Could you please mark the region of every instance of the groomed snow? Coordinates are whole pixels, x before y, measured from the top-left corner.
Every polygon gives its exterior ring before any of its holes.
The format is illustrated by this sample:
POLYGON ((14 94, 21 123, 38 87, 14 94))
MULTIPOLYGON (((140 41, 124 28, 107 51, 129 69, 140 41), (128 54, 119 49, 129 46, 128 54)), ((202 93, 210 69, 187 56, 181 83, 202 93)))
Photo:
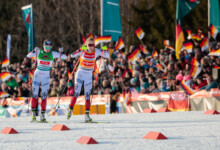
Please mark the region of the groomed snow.
POLYGON ((204 112, 198 111, 196 112, 172 112, 144 114, 122 114, 90 115, 96 121, 109 122, 111 123, 93 124, 82 123, 84 119, 84 115, 76 116, 72 116, 71 120, 66 120, 66 116, 47 116, 47 121, 56 121, 56 123, 45 124, 41 123, 30 123, 30 117, 6 118, 0 118, 0 130, 2 130, 6 127, 12 127, 17 130, 20 134, 12 134, 8 135, 4 134, 0 134, 0 150, 8 149, 12 150, 19 149, 25 150, 26 149, 37 149, 41 150, 44 149, 48 150, 49 149, 53 150, 58 149, 75 149, 79 150, 84 149, 102 150, 106 149, 113 150, 125 150, 162 149, 183 149, 190 150, 188 149, 220 150, 220 115, 203 115, 204 112), (160 132, 168 138, 167 140, 148 140, 142 138, 150 131, 160 132), (75 142, 82 136, 92 136, 99 144, 86 145, 75 142), (56 124, 64 124, 72 130, 67 131, 55 131, 49 130, 56 124))

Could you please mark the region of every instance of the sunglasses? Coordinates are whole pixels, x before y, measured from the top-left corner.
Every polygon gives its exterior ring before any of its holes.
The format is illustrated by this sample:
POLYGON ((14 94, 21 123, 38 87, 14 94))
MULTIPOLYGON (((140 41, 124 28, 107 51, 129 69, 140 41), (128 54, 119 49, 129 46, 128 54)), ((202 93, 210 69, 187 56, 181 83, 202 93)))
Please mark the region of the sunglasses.
POLYGON ((94 47, 96 45, 94 44, 88 44, 88 47, 94 47))
POLYGON ((52 47, 50 46, 45 46, 46 51, 47 50, 51 50, 52 47))

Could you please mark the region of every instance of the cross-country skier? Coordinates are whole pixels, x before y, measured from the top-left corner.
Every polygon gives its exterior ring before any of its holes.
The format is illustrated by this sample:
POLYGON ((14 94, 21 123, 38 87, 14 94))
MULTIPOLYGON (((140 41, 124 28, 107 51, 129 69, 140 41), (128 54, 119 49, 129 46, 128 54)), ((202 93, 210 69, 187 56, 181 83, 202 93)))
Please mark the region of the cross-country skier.
MULTIPOLYGON (((80 95, 82 84, 84 83, 85 104, 86 113, 85 114, 85 121, 88 122, 92 121, 92 120, 89 115, 90 107, 90 96, 92 89, 92 77, 96 59, 97 57, 102 55, 102 51, 100 49, 96 48, 95 49, 94 39, 92 38, 88 38, 85 45, 87 46, 87 49, 81 51, 79 50, 72 54, 71 57, 74 58, 78 56, 80 56, 80 61, 78 69, 75 76, 75 90, 74 97, 72 97, 69 107, 69 110, 67 115, 67 119, 69 119, 70 118, 72 114, 73 108, 79 95, 80 95), (82 55, 80 54, 83 53, 82 55)), ((109 58, 109 54, 108 51, 104 51, 103 53, 103 57, 105 58, 109 58)))
POLYGON ((50 85, 50 71, 52 67, 53 60, 57 58, 66 59, 67 59, 67 56, 64 54, 60 54, 63 53, 63 48, 59 48, 59 51, 60 53, 51 50, 52 48, 52 42, 48 40, 45 40, 43 44, 43 50, 38 49, 40 48, 35 48, 35 50, 31 52, 27 55, 28 58, 35 57, 37 58, 35 58, 37 61, 37 67, 34 73, 34 76, 32 84, 32 98, 31 102, 32 116, 32 121, 36 121, 36 110, 39 88, 41 85, 41 111, 40 120, 44 122, 46 122, 45 114, 46 108, 46 104, 47 100, 46 100, 48 92, 50 85))

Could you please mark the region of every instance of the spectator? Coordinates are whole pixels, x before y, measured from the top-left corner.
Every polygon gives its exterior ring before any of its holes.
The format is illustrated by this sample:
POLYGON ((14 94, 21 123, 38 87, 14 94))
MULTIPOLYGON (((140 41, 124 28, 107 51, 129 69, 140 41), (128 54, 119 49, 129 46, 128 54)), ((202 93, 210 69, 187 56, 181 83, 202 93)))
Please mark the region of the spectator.
POLYGON ((66 96, 73 96, 74 94, 74 87, 72 82, 68 82, 67 87, 67 91, 65 95, 66 96))
POLYGON ((204 86, 198 90, 206 89, 204 90, 209 91, 210 91, 210 89, 214 88, 218 88, 217 82, 213 80, 212 76, 208 76, 207 79, 207 83, 209 83, 205 86, 204 86))

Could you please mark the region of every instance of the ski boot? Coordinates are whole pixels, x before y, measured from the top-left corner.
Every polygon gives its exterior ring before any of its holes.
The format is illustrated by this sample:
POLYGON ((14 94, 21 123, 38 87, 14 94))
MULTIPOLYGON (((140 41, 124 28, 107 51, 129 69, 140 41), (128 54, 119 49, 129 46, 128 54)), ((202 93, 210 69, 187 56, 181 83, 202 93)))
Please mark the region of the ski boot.
POLYGON ((89 112, 86 112, 85 115, 85 122, 92 122, 92 120, 89 114, 89 112))
POLYGON ((73 111, 70 107, 67 114, 67 119, 69 120, 73 112, 73 111))
POLYGON ((45 113, 45 111, 41 111, 40 120, 42 122, 46 122, 45 113))
POLYGON ((30 118, 32 118, 31 122, 36 122, 37 121, 36 118, 36 113, 37 115, 36 110, 32 110, 32 117, 30 118))

